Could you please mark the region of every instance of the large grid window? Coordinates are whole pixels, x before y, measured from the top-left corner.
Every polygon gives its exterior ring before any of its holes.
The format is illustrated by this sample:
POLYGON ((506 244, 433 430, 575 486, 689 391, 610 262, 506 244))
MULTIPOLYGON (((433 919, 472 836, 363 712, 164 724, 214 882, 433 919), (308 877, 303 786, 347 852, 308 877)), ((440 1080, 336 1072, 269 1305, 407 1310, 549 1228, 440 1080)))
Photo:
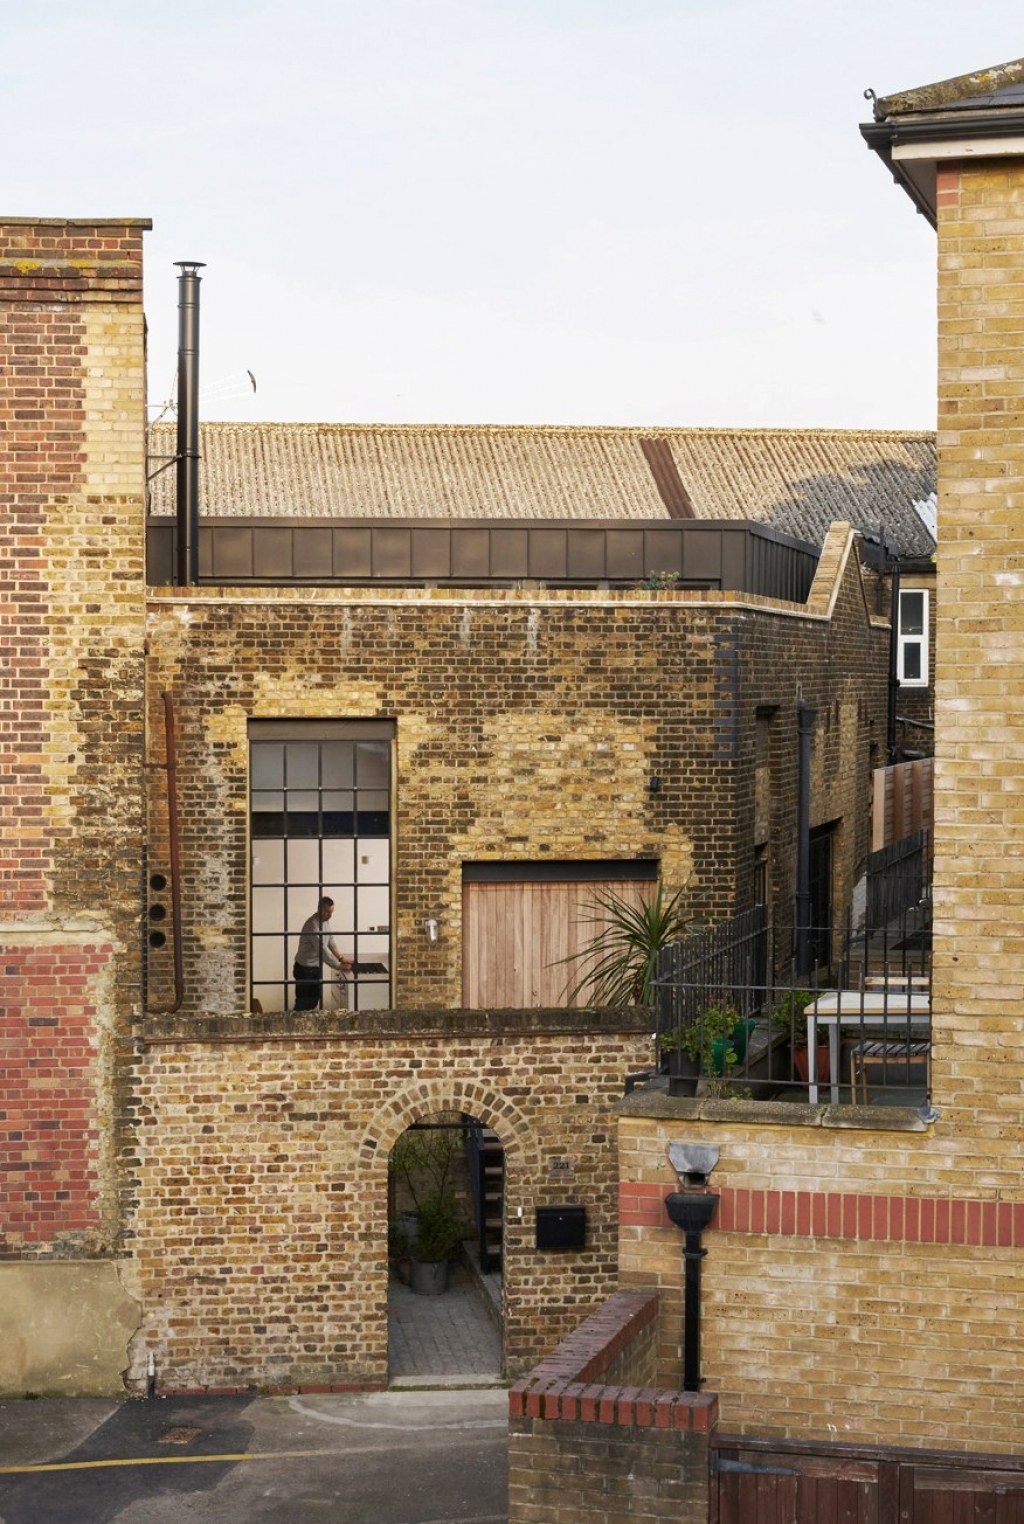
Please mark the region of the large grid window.
POLYGON ((323 1009, 366 1009, 390 1007, 391 852, 390 847, 392 725, 383 721, 300 725, 268 721, 250 723, 251 957, 251 997, 265 1012, 292 1009, 295 1004, 294 962, 301 929, 325 896, 334 900, 334 914, 325 929, 340 955, 353 961, 352 971, 340 976, 324 960, 323 1009))
POLYGON ((899 595, 898 641, 897 652, 897 677, 901 685, 922 687, 928 685, 928 591, 920 589, 901 589, 899 595))

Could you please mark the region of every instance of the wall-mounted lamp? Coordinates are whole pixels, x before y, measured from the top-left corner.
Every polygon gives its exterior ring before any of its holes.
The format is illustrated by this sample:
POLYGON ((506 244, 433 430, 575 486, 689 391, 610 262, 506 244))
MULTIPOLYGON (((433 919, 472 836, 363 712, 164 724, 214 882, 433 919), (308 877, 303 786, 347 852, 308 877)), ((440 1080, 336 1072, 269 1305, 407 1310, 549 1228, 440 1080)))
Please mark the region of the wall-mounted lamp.
POLYGON ((437 943, 439 936, 439 923, 436 917, 431 916, 426 919, 424 925, 425 932, 428 942, 433 943, 437 943))
POLYGON ((650 777, 648 785, 649 792, 652 796, 658 794, 661 789, 661 778, 657 774, 650 777))

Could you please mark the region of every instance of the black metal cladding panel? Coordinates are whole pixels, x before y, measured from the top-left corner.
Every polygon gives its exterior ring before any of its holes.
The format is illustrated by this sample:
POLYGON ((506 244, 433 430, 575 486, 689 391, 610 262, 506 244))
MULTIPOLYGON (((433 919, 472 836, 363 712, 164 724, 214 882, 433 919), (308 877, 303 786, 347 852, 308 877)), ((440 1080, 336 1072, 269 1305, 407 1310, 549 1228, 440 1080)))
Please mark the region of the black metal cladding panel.
POLYGON ((644 559, 644 533, 643 529, 627 530, 613 530, 607 530, 606 571, 608 579, 617 581, 640 580, 646 575, 644 559))
POLYGON ((451 575, 451 536, 448 530, 424 529, 413 532, 412 545, 412 576, 418 579, 447 578, 451 575))
POLYGON ((644 555, 645 559, 644 576, 653 573, 673 573, 680 577, 683 573, 683 540, 679 529, 658 530, 644 530, 644 555))
POLYGON ((334 558, 334 576, 340 579, 351 578, 370 578, 373 570, 373 551, 371 529, 359 527, 333 530, 334 558))
POLYGON ((748 589, 747 577, 748 573, 747 560, 749 536, 744 526, 738 534, 731 528, 724 528, 721 535, 721 558, 720 585, 723 589, 743 591, 748 589))
MULTIPOLYGON (((445 581, 480 584, 517 581, 639 584, 653 571, 676 572, 683 587, 718 586, 804 602, 819 560, 813 547, 754 525, 686 521, 628 528, 612 524, 516 525, 298 523, 208 520, 199 527, 199 578, 206 583, 349 583, 445 581)), ((172 521, 150 519, 147 528, 147 573, 152 586, 174 583, 176 526, 172 521)))
POLYGON ((606 532, 600 529, 578 529, 567 539, 567 574, 570 579, 581 581, 601 581, 607 578, 606 532))
MULTIPOLYGON (((150 522, 147 529, 146 552, 146 573, 148 586, 159 586, 172 583, 174 575, 174 552, 175 544, 174 529, 171 523, 155 523, 150 522)), ((200 539, 200 566, 202 566, 202 558, 204 539, 201 532, 200 539)))
POLYGON ((376 527, 372 530, 373 540, 373 575, 388 578, 404 578, 412 575, 411 529, 376 527))
POLYGON ((490 557, 491 543, 491 533, 488 529, 466 528, 457 527, 452 529, 451 576, 458 578, 488 578, 491 573, 490 557))
POLYGON ((294 576, 303 579, 322 579, 331 575, 333 570, 333 537, 330 527, 297 527, 293 530, 292 563, 294 576))
MULTIPOLYGON (((293 535, 287 528, 273 528, 258 526, 251 533, 252 545, 250 555, 251 563, 250 574, 262 580, 275 580, 295 577, 293 558, 293 535)), ((220 536, 227 531, 217 530, 218 549, 215 553, 215 569, 218 576, 222 571, 219 546, 220 536)))
POLYGON ((524 529, 502 529, 491 530, 491 560, 490 573, 492 577, 520 579, 528 577, 528 531, 524 529))
POLYGON ((567 535, 565 530, 529 530, 528 575, 531 579, 544 580, 564 580, 567 575, 567 535))
POLYGON ((696 532, 687 532, 684 543, 684 574, 687 580, 707 580, 719 585, 722 577, 722 530, 720 526, 714 525, 696 532))
MULTIPOLYGON (((250 578, 254 575, 253 556, 254 530, 248 526, 215 528, 213 532, 212 559, 212 575, 216 581, 221 582, 237 577, 250 578)), ((275 533, 287 536, 287 531, 263 531, 263 533, 275 533)))

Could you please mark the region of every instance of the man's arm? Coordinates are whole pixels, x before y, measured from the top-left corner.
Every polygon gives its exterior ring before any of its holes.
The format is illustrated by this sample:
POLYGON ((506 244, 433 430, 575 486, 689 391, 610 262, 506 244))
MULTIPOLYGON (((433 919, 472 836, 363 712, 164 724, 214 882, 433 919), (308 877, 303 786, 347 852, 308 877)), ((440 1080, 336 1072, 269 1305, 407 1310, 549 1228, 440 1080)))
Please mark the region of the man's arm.
POLYGON ((323 942, 323 951, 324 961, 328 962, 331 967, 337 970, 342 970, 352 967, 352 960, 342 953, 338 947, 333 937, 326 937, 323 942))

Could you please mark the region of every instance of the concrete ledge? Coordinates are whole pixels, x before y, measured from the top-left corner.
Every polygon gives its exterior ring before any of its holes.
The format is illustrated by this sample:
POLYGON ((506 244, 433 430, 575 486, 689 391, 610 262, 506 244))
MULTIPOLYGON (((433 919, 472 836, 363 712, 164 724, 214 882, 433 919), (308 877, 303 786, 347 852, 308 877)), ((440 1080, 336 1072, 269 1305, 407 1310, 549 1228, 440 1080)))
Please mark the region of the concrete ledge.
POLYGON ((123 1290, 115 1261, 23 1262, 0 1262, 0 1394, 11 1396, 125 1396, 123 1375, 128 1365, 128 1343, 141 1322, 140 1306, 123 1290))

